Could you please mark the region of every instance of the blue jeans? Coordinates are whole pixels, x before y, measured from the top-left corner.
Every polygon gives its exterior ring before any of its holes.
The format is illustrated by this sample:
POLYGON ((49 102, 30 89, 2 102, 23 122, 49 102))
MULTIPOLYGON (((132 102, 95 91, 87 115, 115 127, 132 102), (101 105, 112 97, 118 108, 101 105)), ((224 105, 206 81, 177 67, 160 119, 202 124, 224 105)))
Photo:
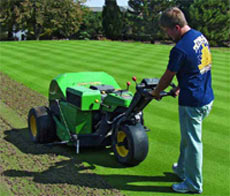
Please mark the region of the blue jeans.
POLYGON ((181 134, 180 153, 178 161, 178 171, 181 175, 185 177, 185 182, 188 186, 191 191, 202 191, 202 186, 203 182, 202 175, 203 150, 202 139, 202 122, 205 117, 210 113, 212 107, 213 101, 211 103, 201 107, 195 107, 179 106, 179 112, 180 126, 181 134))

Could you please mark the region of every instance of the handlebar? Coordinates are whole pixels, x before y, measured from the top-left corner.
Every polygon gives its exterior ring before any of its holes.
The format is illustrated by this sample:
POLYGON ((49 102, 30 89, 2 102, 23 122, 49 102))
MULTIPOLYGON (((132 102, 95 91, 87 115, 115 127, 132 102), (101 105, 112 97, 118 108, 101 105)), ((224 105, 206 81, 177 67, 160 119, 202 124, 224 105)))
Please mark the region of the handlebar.
MULTIPOLYGON (((137 84, 136 81, 136 77, 135 79, 136 87, 136 91, 130 104, 128 109, 125 113, 125 114, 124 118, 129 119, 137 114, 143 110, 154 98, 157 99, 157 98, 152 96, 150 92, 154 90, 157 86, 159 82, 159 79, 153 78, 147 79, 143 79, 141 83, 137 84)), ((162 91, 160 94, 160 100, 162 97, 169 96, 173 96, 174 94, 172 90, 168 91, 170 92, 162 91)), ((172 89, 176 87, 177 86, 172 83, 172 84, 169 85, 173 88, 172 89)))
MULTIPOLYGON (((151 94, 150 92, 155 89, 157 85, 153 86, 155 87, 152 86, 150 87, 143 83, 139 83, 141 84, 137 84, 136 88, 137 92, 138 92, 145 97, 148 97, 154 99, 154 98, 151 94)), ((173 88, 168 92, 164 91, 160 92, 160 99, 167 96, 171 96, 175 98, 175 96, 172 90, 172 89, 177 87, 176 86, 174 83, 172 83, 169 85, 173 88)))
POLYGON ((160 91, 160 96, 161 98, 166 96, 170 96, 169 95, 170 92, 167 92, 163 91, 161 93, 160 91))
POLYGON ((160 96, 161 98, 167 96, 171 96, 175 98, 176 97, 172 91, 172 90, 168 92, 162 91, 160 94, 160 96))

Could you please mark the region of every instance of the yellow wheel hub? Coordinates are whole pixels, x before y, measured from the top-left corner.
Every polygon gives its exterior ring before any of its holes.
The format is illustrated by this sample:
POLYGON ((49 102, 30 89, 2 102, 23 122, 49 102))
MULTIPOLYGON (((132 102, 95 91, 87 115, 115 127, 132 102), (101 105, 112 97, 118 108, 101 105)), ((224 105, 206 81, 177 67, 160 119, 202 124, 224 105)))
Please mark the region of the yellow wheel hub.
POLYGON ((33 114, 30 118, 30 126, 32 135, 35 137, 37 136, 37 127, 36 120, 34 115, 33 114))
POLYGON ((118 131, 117 136, 117 143, 119 144, 116 144, 116 147, 117 153, 120 155, 118 156, 125 157, 127 156, 129 151, 128 150, 125 146, 124 141, 125 143, 125 140, 127 137, 126 133, 122 131, 118 131), (124 144, 121 144, 122 143, 124 144))

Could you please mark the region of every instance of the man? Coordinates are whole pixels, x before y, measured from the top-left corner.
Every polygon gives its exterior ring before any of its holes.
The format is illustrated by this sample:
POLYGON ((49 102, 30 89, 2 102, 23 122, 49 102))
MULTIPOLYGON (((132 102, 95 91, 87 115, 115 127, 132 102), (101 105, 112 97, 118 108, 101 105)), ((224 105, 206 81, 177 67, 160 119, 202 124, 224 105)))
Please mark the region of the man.
POLYGON ((198 193, 202 193, 203 190, 202 185, 202 165, 203 153, 201 136, 203 119, 209 114, 214 98, 213 91, 211 85, 211 55, 207 39, 199 32, 189 27, 182 11, 176 7, 168 9, 162 13, 160 20, 160 24, 163 29, 176 43, 170 53, 169 62, 166 71, 162 76, 156 89, 150 93, 157 99, 160 99, 160 92, 167 88, 176 74, 178 82, 178 87, 174 89, 174 94, 179 96, 179 114, 181 134, 180 153, 178 162, 173 165, 173 170, 183 182, 173 185, 172 189, 177 192, 185 193, 189 192, 198 193))

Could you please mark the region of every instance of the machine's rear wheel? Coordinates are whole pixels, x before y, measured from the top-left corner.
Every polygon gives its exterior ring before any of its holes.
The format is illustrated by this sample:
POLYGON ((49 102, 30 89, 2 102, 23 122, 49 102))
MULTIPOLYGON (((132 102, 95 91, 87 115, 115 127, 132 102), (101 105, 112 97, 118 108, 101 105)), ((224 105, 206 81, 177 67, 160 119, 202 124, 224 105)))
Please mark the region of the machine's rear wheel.
POLYGON ((141 124, 136 124, 138 125, 122 125, 114 132, 113 139, 113 148, 114 154, 118 162, 124 165, 129 166, 133 166, 137 165, 145 159, 147 155, 148 151, 148 138, 146 133, 145 130, 141 124))
POLYGON ((29 111, 28 118, 28 124, 29 132, 33 141, 36 143, 46 143, 54 141, 56 139, 56 135, 55 124, 50 113, 48 108, 44 106, 40 106, 42 107, 37 107, 33 108, 29 111))

